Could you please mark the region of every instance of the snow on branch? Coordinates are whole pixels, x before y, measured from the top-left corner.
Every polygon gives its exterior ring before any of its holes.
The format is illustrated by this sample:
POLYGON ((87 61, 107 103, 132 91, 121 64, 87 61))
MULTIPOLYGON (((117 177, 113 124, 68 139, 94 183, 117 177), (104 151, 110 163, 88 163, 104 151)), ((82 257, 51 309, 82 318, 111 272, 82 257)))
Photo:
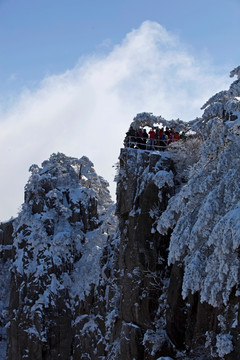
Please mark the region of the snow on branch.
POLYGON ((237 79, 240 79, 240 66, 239 66, 235 68, 230 72, 230 77, 234 77, 235 75, 239 78, 237 79))
POLYGON ((141 127, 149 126, 147 127, 154 127, 158 125, 162 127, 166 126, 170 128, 174 128, 177 131, 185 130, 189 127, 187 123, 182 120, 178 119, 174 120, 167 120, 161 116, 156 116, 149 112, 141 112, 143 113, 138 113, 134 118, 132 123, 131 124, 131 125, 135 131, 141 127))
POLYGON ((229 89, 229 96, 232 97, 240 97, 240 79, 237 80, 231 84, 230 88, 229 89))
POLYGON ((201 108, 201 110, 205 109, 207 106, 211 105, 216 102, 218 102, 225 103, 228 99, 228 91, 225 90, 217 93, 208 100, 201 108))

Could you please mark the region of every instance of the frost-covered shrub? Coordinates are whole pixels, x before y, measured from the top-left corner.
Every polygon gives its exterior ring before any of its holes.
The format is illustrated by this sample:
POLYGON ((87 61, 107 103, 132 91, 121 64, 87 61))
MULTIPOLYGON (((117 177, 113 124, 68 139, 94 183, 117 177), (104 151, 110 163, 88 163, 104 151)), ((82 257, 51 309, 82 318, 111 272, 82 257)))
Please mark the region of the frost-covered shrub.
POLYGON ((200 149, 203 144, 202 138, 195 136, 190 136, 184 141, 178 141, 173 143, 169 145, 168 150, 169 155, 173 160, 176 171, 176 175, 175 179, 177 180, 179 184, 186 182, 188 179, 190 170, 193 165, 199 160, 200 156, 200 149))

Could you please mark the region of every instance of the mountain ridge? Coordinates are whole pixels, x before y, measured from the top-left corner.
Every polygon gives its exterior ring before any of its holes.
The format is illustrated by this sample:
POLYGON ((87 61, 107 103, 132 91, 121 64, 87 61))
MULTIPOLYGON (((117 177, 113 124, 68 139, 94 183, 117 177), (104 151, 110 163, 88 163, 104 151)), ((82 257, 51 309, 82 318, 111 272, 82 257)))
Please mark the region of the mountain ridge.
MULTIPOLYGON (((197 360, 217 359, 238 360, 240 351, 239 334, 239 289, 240 201, 239 192, 240 72, 240 66, 231 72, 231 76, 238 76, 230 88, 215 95, 203 106, 203 117, 185 125, 176 120, 173 126, 188 126, 195 132, 196 136, 169 146, 167 151, 152 151, 128 148, 121 149, 117 177, 117 204, 113 204, 108 189, 108 183, 95 172, 92 162, 85 156, 79 159, 60 154, 54 154, 40 166, 32 165, 30 178, 25 188, 25 201, 17 218, 0 225, 1 262, 2 268, 0 287, 2 314, 0 320, 2 360, 16 360, 20 359, 49 360, 59 359, 154 360, 164 359, 197 360)), ((156 123, 173 124, 148 112, 136 115, 131 125, 135 128, 156 123)))

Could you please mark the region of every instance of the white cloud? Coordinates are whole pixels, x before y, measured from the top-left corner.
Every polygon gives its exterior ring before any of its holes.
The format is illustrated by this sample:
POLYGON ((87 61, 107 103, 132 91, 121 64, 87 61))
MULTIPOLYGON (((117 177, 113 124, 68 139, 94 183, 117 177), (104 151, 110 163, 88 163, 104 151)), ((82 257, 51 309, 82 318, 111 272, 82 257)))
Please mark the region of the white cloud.
POLYGON ((150 111, 167 119, 180 118, 187 121, 201 115, 200 108, 208 98, 218 91, 229 87, 228 74, 221 76, 214 75, 211 68, 193 57, 183 46, 179 40, 157 23, 146 21, 137 29, 130 32, 120 45, 115 46, 109 54, 82 58, 74 69, 67 71, 61 75, 48 77, 41 82, 37 91, 25 91, 8 111, 0 114, 1 128, 0 140, 1 146, 0 164, 1 168, 0 191, 1 206, 0 211, 0 220, 5 220, 11 216, 15 216, 17 210, 23 201, 23 190, 28 177, 28 168, 33 163, 40 164, 54 152, 61 152, 74 157, 88 156, 95 166, 96 171, 111 183, 112 194, 115 186, 112 182, 114 175, 113 165, 117 160, 124 136, 134 116, 141 111, 150 111))

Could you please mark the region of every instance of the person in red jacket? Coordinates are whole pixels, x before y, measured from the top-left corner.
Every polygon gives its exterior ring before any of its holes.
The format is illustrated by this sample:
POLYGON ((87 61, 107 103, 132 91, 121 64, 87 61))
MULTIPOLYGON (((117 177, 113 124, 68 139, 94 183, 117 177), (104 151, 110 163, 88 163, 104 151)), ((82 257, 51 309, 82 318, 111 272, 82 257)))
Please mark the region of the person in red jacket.
POLYGON ((150 141, 149 142, 150 147, 149 150, 154 150, 154 142, 156 137, 155 134, 154 128, 152 128, 149 132, 150 141))
POLYGON ((180 136, 179 132, 175 132, 174 134, 174 138, 175 142, 176 140, 180 140, 180 136))

